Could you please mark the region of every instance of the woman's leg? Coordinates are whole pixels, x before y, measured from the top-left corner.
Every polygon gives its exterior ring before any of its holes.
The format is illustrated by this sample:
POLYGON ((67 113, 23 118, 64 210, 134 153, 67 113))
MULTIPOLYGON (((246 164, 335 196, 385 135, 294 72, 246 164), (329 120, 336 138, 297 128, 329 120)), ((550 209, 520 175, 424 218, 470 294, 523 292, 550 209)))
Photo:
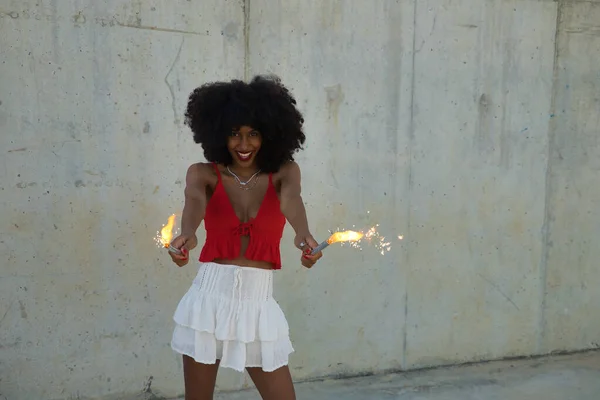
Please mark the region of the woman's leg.
POLYGON ((252 367, 247 369, 248 372, 263 400, 294 400, 296 399, 294 386, 288 366, 284 366, 272 372, 266 372, 259 368, 252 367))
POLYGON ((216 364, 202 364, 197 362, 189 356, 183 355, 183 364, 185 387, 185 400, 212 400, 216 381, 219 364, 219 360, 217 360, 216 364))

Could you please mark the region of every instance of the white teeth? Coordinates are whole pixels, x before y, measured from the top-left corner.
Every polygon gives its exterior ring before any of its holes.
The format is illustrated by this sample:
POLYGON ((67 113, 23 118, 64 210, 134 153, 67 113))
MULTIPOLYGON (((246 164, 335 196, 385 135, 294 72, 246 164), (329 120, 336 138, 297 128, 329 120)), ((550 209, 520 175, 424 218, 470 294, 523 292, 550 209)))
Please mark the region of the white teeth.
POLYGON ((246 158, 250 156, 252 154, 251 152, 245 153, 238 152, 238 153, 242 158, 246 158))

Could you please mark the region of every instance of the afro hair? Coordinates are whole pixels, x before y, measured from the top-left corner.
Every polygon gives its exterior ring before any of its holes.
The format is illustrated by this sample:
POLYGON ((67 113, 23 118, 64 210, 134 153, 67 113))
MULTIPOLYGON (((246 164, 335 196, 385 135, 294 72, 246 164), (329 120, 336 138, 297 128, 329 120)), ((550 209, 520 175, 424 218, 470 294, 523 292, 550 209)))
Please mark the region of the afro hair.
POLYGON ((287 161, 293 161, 293 154, 301 149, 305 141, 303 126, 304 121, 302 113, 297 109, 295 99, 277 76, 256 76, 248 84, 238 79, 227 82, 211 82, 198 87, 190 94, 185 115, 185 122, 192 130, 194 142, 201 144, 206 160, 229 166, 232 162, 232 158, 227 148, 227 140, 231 133, 243 126, 249 126, 261 133, 262 139, 261 149, 256 157, 258 167, 265 172, 277 172, 287 161))

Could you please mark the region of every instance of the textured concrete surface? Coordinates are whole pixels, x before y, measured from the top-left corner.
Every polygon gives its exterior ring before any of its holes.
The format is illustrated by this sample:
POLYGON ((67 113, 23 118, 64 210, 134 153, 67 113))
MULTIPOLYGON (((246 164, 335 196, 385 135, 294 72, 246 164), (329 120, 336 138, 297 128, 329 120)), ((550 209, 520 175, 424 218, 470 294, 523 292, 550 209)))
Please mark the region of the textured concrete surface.
MULTIPOLYGON (((122 397, 145 390, 173 397, 182 392, 181 361, 169 348, 172 311, 196 272, 194 266, 176 270, 151 240, 170 214, 182 210, 182 181, 188 164, 203 159, 182 121, 188 92, 203 82, 274 71, 292 88, 306 117, 308 141, 298 160, 303 169, 304 193, 314 234, 323 239, 330 229, 375 226, 392 248, 381 256, 377 238, 361 251, 331 245, 318 269, 301 270, 288 228, 283 241, 284 269, 276 275, 275 293, 288 317, 296 353, 290 359, 294 378, 302 380, 335 374, 348 375, 598 347, 600 336, 600 271, 597 267, 600 189, 598 132, 600 25, 600 1, 502 0, 332 0, 246 1, 127 0, 0 0, 0 253, 4 260, 0 273, 0 399, 18 400, 122 397)), ((248 376, 225 372, 218 379, 219 390, 249 387, 248 376)))
MULTIPOLYGON (((377 400, 391 399, 402 400, 587 400, 597 400, 600 392, 600 353, 524 361, 506 361, 444 369, 343 380, 310 382, 297 385, 297 400, 327 400, 331 399, 358 400, 372 399, 377 400)), ((217 400, 257 400, 261 398, 254 389, 240 392, 216 395, 217 400)))

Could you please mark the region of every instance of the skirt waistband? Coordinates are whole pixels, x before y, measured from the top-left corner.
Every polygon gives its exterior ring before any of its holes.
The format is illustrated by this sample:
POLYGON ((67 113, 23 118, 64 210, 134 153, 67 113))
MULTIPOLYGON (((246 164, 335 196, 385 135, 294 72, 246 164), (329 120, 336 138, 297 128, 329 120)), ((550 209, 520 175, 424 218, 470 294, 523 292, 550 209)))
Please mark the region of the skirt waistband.
POLYGON ((241 301, 265 301, 271 299, 273 295, 273 271, 270 270, 209 262, 201 263, 196 277, 193 283, 199 291, 212 295, 223 296, 241 301))

